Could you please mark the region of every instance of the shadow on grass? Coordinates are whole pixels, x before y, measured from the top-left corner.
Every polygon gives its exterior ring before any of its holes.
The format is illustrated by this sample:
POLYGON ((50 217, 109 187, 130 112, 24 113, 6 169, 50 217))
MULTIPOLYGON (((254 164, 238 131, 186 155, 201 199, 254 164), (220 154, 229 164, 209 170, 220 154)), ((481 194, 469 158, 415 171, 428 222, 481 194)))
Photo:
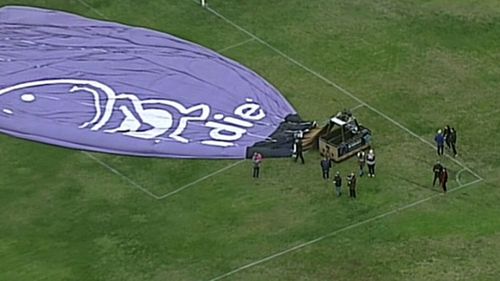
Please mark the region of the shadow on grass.
POLYGON ((387 174, 397 179, 399 179, 412 185, 428 191, 432 191, 433 192, 438 193, 441 191, 433 189, 432 189, 428 186, 412 180, 408 178, 392 173, 387 174))

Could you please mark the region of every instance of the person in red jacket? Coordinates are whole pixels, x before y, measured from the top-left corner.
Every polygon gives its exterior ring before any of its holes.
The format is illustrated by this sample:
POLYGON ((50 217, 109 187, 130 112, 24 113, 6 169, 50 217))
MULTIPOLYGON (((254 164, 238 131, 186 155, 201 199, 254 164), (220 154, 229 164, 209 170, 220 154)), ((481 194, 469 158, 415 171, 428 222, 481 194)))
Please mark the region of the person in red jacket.
POLYGON ((448 192, 447 191, 447 186, 446 186, 448 178, 448 174, 447 169, 443 167, 443 169, 440 176, 440 180, 441 186, 442 188, 444 193, 448 192))
POLYGON ((260 172, 260 168, 262 163, 263 157, 259 152, 254 152, 253 157, 252 155, 253 171, 253 178, 259 178, 260 172))

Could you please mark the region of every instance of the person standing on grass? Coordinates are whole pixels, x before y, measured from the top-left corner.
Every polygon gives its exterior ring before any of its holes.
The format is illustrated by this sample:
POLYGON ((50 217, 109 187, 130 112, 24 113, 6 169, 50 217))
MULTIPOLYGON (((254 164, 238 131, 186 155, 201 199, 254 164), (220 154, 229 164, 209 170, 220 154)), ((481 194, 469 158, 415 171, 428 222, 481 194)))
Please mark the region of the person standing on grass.
POLYGON ((449 139, 450 144, 453 151, 453 156, 455 157, 457 156, 457 152, 456 147, 457 136, 455 128, 451 128, 450 130, 449 139))
POLYGON ((356 198, 356 180, 355 173, 353 172, 351 172, 351 174, 347 176, 347 184, 349 188, 349 194, 350 198, 356 198))
POLYGON ((366 156, 366 163, 368 167, 368 176, 371 177, 375 177, 375 163, 376 165, 375 155, 373 149, 370 149, 367 155, 366 156))
POLYGON ((336 196, 339 197, 341 196, 342 192, 342 179, 339 171, 337 171, 335 176, 334 177, 333 181, 334 181, 336 196))
POLYGON ((441 186, 442 188, 444 193, 448 192, 447 191, 447 186, 446 186, 448 179, 448 173, 446 168, 443 168, 443 169, 440 176, 440 180, 441 186))
POLYGON ((324 181, 329 179, 329 173, 331 166, 331 161, 326 156, 320 161, 320 165, 322 169, 322 173, 324 181))
POLYGON ((296 163, 298 159, 300 156, 301 162, 303 165, 304 163, 303 151, 302 140, 300 139, 296 139, 295 142, 295 161, 296 163))
POLYGON ((261 154, 255 151, 252 157, 253 169, 253 178, 259 178, 260 174, 260 167, 262 163, 263 158, 261 154))
POLYGON ((443 132, 444 139, 447 147, 449 149, 451 148, 450 141, 450 139, 451 129, 449 125, 446 125, 443 132))
POLYGON ((434 139, 436 143, 437 147, 437 153, 439 156, 443 155, 444 151, 444 136, 441 129, 439 129, 434 139))
POLYGON ((437 179, 439 180, 439 184, 441 187, 441 174, 443 170, 443 166, 441 165, 440 161, 437 161, 435 165, 433 167, 434 176, 433 183, 433 188, 435 185, 435 183, 437 179))
POLYGON ((364 151, 361 151, 357 153, 357 157, 359 166, 359 175, 361 178, 364 174, 364 168, 366 161, 366 155, 364 151))

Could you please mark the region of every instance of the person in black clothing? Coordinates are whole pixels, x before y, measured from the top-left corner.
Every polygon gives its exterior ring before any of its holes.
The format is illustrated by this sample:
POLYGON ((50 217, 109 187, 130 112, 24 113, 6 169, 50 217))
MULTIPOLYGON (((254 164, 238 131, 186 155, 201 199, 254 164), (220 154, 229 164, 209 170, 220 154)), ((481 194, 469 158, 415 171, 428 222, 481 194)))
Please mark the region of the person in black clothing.
POLYGON ((457 154, 456 145, 457 137, 455 128, 451 128, 450 130, 449 139, 450 144, 453 151, 453 155, 455 158, 457 154))
POLYGON ((447 147, 449 149, 451 148, 450 143, 450 139, 451 129, 449 125, 446 125, 443 132, 444 139, 447 147))
POLYGON ((304 164, 303 149, 302 144, 302 140, 300 139, 296 139, 295 142, 295 162, 297 162, 297 160, 300 156, 301 162, 303 164, 304 164))
POLYGON ((351 174, 347 176, 347 184, 349 188, 349 196, 352 198, 356 198, 356 177, 354 173, 355 172, 351 172, 351 174))
POLYGON ((433 183, 433 188, 435 185, 435 183, 437 179, 439 179, 439 183, 441 186, 441 174, 443 170, 443 166, 441 165, 440 161, 437 161, 435 165, 433 167, 434 176, 433 183))
POLYGON ((320 163, 322 169, 323 179, 325 180, 329 179, 329 173, 331 166, 331 162, 325 155, 324 159, 321 160, 320 163))
POLYGON ((364 151, 361 151, 357 153, 357 157, 359 166, 359 175, 361 178, 364 174, 364 168, 366 161, 366 155, 364 151))
POLYGON ((341 196, 342 192, 342 179, 339 171, 337 171, 333 181, 334 181, 336 196, 339 197, 341 196))

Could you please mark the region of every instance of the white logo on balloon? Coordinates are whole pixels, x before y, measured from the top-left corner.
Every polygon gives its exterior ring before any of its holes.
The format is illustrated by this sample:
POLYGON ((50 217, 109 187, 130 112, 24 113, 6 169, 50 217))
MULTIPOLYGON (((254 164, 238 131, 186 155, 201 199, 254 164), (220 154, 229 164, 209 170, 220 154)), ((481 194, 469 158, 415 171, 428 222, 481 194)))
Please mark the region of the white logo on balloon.
MULTIPOLYGON (((233 114, 237 117, 225 116, 219 113, 212 116, 216 121, 206 121, 210 114, 210 107, 205 104, 198 104, 188 108, 175 101, 163 99, 151 99, 141 100, 135 95, 127 93, 118 94, 110 87, 98 81, 74 79, 53 79, 47 80, 33 81, 19 84, 9 87, 0 90, 0 95, 13 91, 42 86, 66 84, 73 85, 69 93, 86 92, 93 96, 95 112, 93 119, 80 125, 79 128, 90 128, 93 132, 102 129, 111 118, 117 101, 122 100, 131 101, 132 108, 122 105, 118 107, 124 117, 118 127, 104 130, 104 132, 113 134, 117 133, 136 138, 145 139, 156 139, 165 134, 174 125, 173 115, 165 109, 151 108, 144 108, 145 105, 165 105, 173 107, 181 113, 177 128, 168 136, 173 140, 183 143, 187 143, 191 141, 181 135, 187 127, 189 122, 202 122, 205 127, 211 128, 209 135, 212 139, 200 141, 205 145, 225 147, 233 146, 235 141, 239 140, 246 134, 248 129, 254 126, 254 122, 261 120, 266 116, 260 105, 249 99, 243 104, 235 108, 233 114), (102 111, 100 92, 104 93, 106 102, 102 111), (138 131, 143 124, 149 125, 150 129, 138 131), (199 111, 199 115, 193 116, 191 115, 199 111)), ((19 97, 23 102, 30 103, 36 101, 36 96, 31 93, 24 93, 19 97)), ((3 112, 10 115, 14 114, 13 110, 3 108, 3 112)))

